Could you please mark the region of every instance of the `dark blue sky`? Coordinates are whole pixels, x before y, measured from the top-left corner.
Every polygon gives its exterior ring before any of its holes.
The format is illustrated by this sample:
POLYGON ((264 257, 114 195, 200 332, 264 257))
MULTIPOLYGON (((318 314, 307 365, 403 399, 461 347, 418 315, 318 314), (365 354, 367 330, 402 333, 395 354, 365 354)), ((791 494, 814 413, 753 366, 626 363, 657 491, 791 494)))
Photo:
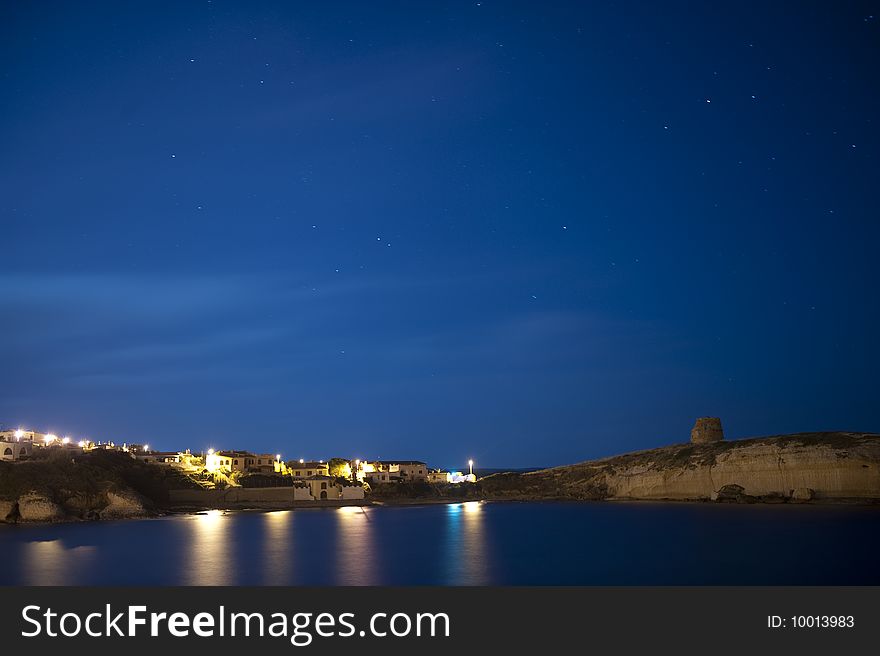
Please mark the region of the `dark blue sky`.
POLYGON ((730 437, 826 429, 880 430, 877 267, 880 10, 875 3, 756 3, 246 2, 78 3, 6 2, 0 7, 0 219, 4 264, 0 279, 0 359, 4 374, 0 422, 101 439, 147 442, 158 448, 241 447, 299 457, 407 457, 442 465, 522 466, 556 464, 685 440, 696 415, 720 415, 730 437))

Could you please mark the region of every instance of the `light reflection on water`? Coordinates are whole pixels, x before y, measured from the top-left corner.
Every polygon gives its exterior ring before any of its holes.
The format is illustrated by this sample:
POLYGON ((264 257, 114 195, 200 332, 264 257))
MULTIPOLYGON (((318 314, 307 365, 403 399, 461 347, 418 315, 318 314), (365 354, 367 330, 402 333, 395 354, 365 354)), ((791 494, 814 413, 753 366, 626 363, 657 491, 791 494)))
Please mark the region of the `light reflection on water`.
POLYGON ((294 553, 291 542, 294 520, 294 513, 288 510, 263 513, 265 531, 264 536, 264 554, 265 566, 263 578, 263 585, 281 585, 292 579, 292 560, 294 553))
POLYGON ((447 508, 446 563, 446 575, 451 585, 485 585, 489 583, 484 525, 483 504, 478 501, 450 504, 447 508))
POLYGON ((230 533, 231 517, 218 509, 187 517, 190 530, 189 541, 189 557, 186 561, 185 574, 185 585, 197 585, 202 586, 235 584, 235 567, 232 561, 232 541, 230 533))
POLYGON ((377 556, 374 537, 374 528, 366 508, 353 506, 338 508, 335 512, 337 520, 337 530, 335 555, 337 576, 336 585, 377 585, 381 582, 377 578, 377 556))
POLYGON ((81 546, 66 548, 61 540, 31 541, 24 546, 23 555, 23 563, 24 584, 36 586, 67 585, 74 585, 78 584, 77 573, 88 570, 92 565, 96 555, 96 548, 89 546, 81 546))

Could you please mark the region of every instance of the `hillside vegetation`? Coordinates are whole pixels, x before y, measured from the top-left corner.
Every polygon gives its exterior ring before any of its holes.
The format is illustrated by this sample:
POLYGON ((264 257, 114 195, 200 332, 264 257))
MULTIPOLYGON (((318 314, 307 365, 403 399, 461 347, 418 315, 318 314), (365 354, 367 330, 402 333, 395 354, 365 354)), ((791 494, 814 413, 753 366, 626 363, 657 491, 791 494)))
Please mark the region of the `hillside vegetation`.
POLYGON ((21 519, 39 521, 54 521, 62 518, 79 519, 146 515, 167 505, 169 489, 199 486, 174 468, 149 465, 138 461, 124 453, 100 450, 71 456, 65 451, 48 449, 36 452, 34 459, 17 463, 0 462, 0 521, 21 519))

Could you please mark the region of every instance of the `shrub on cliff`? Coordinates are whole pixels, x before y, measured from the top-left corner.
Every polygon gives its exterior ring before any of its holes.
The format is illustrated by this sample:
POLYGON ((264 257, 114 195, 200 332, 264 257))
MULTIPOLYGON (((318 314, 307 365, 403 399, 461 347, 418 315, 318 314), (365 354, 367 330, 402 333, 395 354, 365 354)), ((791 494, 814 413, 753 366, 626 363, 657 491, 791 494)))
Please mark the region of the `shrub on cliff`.
POLYGON ((157 504, 163 505, 168 501, 167 489, 181 487, 191 487, 197 485, 173 468, 142 463, 121 452, 98 450, 87 453, 72 453, 62 450, 47 449, 37 451, 34 458, 21 462, 0 462, 0 498, 15 499, 31 491, 38 491, 58 500, 63 500, 72 496, 98 497, 111 490, 133 490, 157 504))
POLYGON ((268 474, 249 474, 241 476, 238 482, 244 488, 290 487, 293 487, 294 482, 292 477, 288 476, 268 474))

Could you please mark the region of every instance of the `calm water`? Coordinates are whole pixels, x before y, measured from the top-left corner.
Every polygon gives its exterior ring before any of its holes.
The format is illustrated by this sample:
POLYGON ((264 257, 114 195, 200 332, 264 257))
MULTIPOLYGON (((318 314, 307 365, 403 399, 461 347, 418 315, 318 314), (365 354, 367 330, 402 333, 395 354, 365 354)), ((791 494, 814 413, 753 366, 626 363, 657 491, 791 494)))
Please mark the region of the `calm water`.
POLYGON ((318 509, 272 512, 211 513, 149 520, 38 526, 0 526, 0 584, 82 585, 485 585, 880 584, 880 508, 831 507, 725 506, 702 504, 516 504, 471 502, 462 504, 405 507, 318 509))

